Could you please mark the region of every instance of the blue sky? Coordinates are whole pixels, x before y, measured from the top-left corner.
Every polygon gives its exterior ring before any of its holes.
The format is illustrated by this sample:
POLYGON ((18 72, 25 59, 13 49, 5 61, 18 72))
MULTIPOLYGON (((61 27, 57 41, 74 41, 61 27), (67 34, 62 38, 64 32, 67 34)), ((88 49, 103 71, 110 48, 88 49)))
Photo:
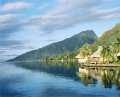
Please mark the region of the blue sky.
POLYGON ((0 59, 5 59, 5 60, 13 58, 16 56, 32 50, 37 49, 50 44, 64 39, 72 36, 73 35, 85 30, 94 30, 98 37, 99 37, 106 31, 110 29, 115 26, 116 23, 120 23, 120 0, 2 0, 0 3, 0 55, 0 59))

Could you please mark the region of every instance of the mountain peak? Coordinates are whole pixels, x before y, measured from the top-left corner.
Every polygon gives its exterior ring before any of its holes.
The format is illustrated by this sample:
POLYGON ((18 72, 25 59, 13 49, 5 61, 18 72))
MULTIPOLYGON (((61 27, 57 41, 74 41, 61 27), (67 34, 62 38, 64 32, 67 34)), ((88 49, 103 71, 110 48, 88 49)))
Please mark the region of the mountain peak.
POLYGON ((93 30, 85 30, 87 31, 82 31, 82 32, 73 36, 62 41, 57 42, 50 45, 44 47, 37 50, 32 51, 24 54, 15 58, 16 59, 8 60, 10 61, 23 61, 34 60, 38 60, 42 58, 47 55, 50 56, 50 55, 63 53, 67 51, 71 52, 76 50, 82 47, 85 43, 92 44, 97 38, 97 37, 93 30))

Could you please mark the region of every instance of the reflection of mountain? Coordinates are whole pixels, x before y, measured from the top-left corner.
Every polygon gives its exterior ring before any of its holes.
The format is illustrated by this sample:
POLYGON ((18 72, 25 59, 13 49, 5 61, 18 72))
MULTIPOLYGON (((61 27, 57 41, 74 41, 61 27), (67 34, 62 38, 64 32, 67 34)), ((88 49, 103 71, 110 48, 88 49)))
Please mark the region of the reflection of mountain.
MULTIPOLYGON (((79 68, 79 72, 77 72, 77 75, 82 78, 84 76, 88 77, 86 78, 88 79, 89 79, 89 80, 93 78, 94 79, 95 79, 99 80, 101 85, 104 85, 105 88, 112 88, 113 85, 116 85, 118 91, 120 88, 120 69, 99 69, 95 68, 93 69, 87 68, 89 69, 83 68, 79 68)), ((90 80, 88 84, 92 83, 92 80, 91 82, 90 80)), ((82 80, 83 81, 84 81, 85 84, 85 81, 87 81, 87 80, 82 80)))
MULTIPOLYGON (((57 77, 62 76, 69 79, 73 79, 73 80, 81 82, 82 78, 85 80, 86 80, 86 77, 83 77, 79 78, 76 73, 78 71, 78 67, 77 66, 81 64, 73 62, 67 63, 45 63, 39 62, 35 61, 37 62, 25 62, 13 63, 17 66, 21 66, 20 67, 32 70, 36 70, 42 72, 43 72, 54 75, 55 76, 59 76, 57 77)), ((92 79, 92 83, 93 84, 95 85, 97 81, 96 79, 92 79)), ((88 84, 89 83, 91 82, 91 81, 89 82, 89 79, 88 82, 83 85, 87 86, 88 84)))
POLYGON ((58 65, 58 63, 49 63, 35 62, 18 62, 20 63, 15 63, 15 65, 28 69, 35 70, 42 72, 43 72, 54 75, 55 76, 62 76, 72 79, 77 80, 81 80, 77 77, 76 72, 77 70, 78 72, 78 68, 72 65, 75 63, 71 63, 72 66, 68 65, 70 64, 64 65, 64 63, 62 63, 58 65))

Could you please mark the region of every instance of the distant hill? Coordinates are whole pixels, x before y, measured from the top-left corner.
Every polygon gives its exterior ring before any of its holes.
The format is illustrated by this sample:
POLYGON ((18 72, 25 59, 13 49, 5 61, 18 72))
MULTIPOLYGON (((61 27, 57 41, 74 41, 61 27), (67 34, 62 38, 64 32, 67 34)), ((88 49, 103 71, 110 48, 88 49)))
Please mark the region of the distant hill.
POLYGON ((94 32, 95 31, 89 30, 85 30, 87 31, 82 31, 82 32, 71 37, 59 42, 54 43, 50 45, 43 47, 39 49, 28 52, 17 57, 13 59, 7 61, 24 61, 33 60, 37 60, 43 58, 45 56, 50 56, 50 55, 63 53, 67 51, 71 52, 76 50, 80 48, 86 43, 92 44, 94 41, 98 39, 98 38, 94 32))
POLYGON ((107 31, 103 33, 103 35, 99 38, 92 44, 90 48, 94 51, 93 52, 97 50, 98 46, 108 45, 112 45, 113 42, 116 41, 117 36, 118 37, 120 37, 120 23, 118 24, 116 24, 115 27, 111 28, 113 29, 107 31))

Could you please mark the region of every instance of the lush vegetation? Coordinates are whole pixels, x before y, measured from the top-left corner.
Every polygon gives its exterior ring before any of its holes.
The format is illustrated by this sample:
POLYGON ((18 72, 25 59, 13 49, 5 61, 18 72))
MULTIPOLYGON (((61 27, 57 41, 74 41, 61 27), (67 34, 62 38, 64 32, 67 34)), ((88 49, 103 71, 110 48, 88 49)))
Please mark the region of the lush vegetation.
MULTIPOLYGON (((90 60, 89 55, 93 54, 92 53, 90 47, 90 45, 88 44, 86 44, 82 46, 78 51, 72 52, 67 52, 57 55, 53 55, 49 57, 47 55, 44 59, 45 61, 47 60, 51 61, 55 61, 62 60, 62 61, 64 60, 69 61, 73 61, 71 60, 76 61, 75 58, 79 53, 80 51, 80 57, 81 55, 82 59, 87 59, 86 63, 90 63, 91 59, 90 60)), ((100 59, 102 59, 102 62, 99 63, 111 63, 116 62, 114 63, 119 63, 120 60, 118 59, 117 58, 117 53, 120 52, 120 38, 118 37, 114 43, 113 41, 113 46, 105 45, 102 46, 102 49, 100 53, 100 59)))
POLYGON ((112 45, 112 44, 116 39, 119 35, 120 37, 120 23, 118 24, 116 24, 116 26, 110 30, 109 30, 105 32, 104 33, 104 34, 93 43, 90 48, 92 51, 93 52, 95 52, 97 50, 98 46, 108 45, 112 45))
POLYGON ((120 52, 120 37, 116 39, 118 40, 117 41, 113 43, 114 51, 116 55, 117 58, 117 53, 120 52))
POLYGON ((70 60, 68 61, 75 60, 75 58, 78 53, 78 51, 73 51, 75 52, 66 52, 61 54, 49 56, 50 57, 46 56, 42 59, 44 60, 47 61, 45 60, 53 61, 64 60, 68 60, 66 61, 70 60))
POLYGON ((103 62, 106 62, 104 61, 109 62, 113 62, 115 58, 114 59, 114 54, 112 48, 110 46, 106 45, 107 46, 103 46, 102 49, 100 53, 100 57, 101 57, 103 62))
MULTIPOLYGON (((85 50, 85 55, 82 56, 87 57, 90 53, 91 55, 91 50, 89 49, 90 45, 90 44, 87 43, 85 44, 79 49, 73 52, 68 52, 68 51, 57 55, 47 56, 46 55, 43 59, 45 62, 46 60, 53 61, 63 60, 64 62, 64 60, 67 61, 76 61, 75 57, 80 53, 80 51, 83 52, 84 52, 85 50)), ((81 54, 82 54, 82 53, 81 53, 81 54)), ((84 54, 84 53, 83 53, 83 54, 84 54)))
MULTIPOLYGON (((97 37, 95 33, 93 32, 95 31, 89 30, 85 31, 82 31, 82 32, 71 37, 59 42, 54 43, 50 45, 44 47, 37 50, 31 51, 19 56, 14 59, 8 61, 22 61, 35 60, 39 60, 46 56, 49 56, 54 55, 51 57, 55 58, 57 54, 60 54, 59 57, 60 58, 64 58, 62 56, 64 55, 62 54, 61 53, 64 53, 68 51, 68 52, 72 52, 78 50, 80 48, 86 43, 92 44, 96 39, 97 41, 97 37)), ((74 57, 70 55, 74 55, 74 53, 69 53, 69 57, 72 58, 74 57)))
POLYGON ((102 48, 100 55, 102 59, 103 62, 109 62, 107 63, 112 62, 110 63, 115 62, 119 62, 120 61, 117 57, 117 53, 120 52, 120 37, 118 37, 114 43, 113 41, 113 46, 104 45, 102 48))

